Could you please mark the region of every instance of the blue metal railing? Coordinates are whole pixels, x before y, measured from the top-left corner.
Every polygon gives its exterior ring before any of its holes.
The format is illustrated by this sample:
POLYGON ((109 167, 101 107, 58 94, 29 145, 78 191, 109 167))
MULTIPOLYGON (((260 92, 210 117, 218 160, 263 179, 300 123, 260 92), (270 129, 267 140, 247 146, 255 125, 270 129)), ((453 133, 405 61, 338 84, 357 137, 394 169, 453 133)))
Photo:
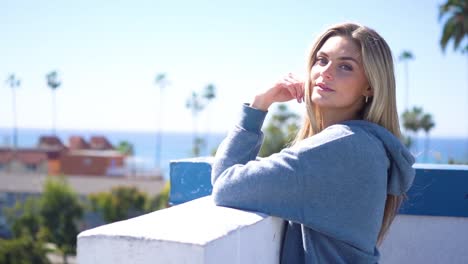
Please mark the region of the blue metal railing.
MULTIPOLYGON (((400 210, 400 214, 417 215, 442 216, 468 217, 468 165, 463 165, 415 164, 416 176, 414 183, 408 193, 408 199, 403 205, 400 210)), ((170 166, 170 178, 171 184, 170 203, 176 205, 211 194, 212 188, 210 178, 212 157, 186 159, 171 161, 170 166)))

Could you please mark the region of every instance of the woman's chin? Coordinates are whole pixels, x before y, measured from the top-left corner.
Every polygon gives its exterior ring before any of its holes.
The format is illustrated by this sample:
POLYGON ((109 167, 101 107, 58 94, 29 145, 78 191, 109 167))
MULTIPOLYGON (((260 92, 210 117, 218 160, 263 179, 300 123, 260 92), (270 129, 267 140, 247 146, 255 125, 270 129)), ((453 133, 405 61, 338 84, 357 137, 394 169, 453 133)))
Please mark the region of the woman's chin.
POLYGON ((312 102, 317 106, 325 107, 325 106, 329 105, 329 100, 323 96, 319 94, 314 94, 311 99, 312 102))

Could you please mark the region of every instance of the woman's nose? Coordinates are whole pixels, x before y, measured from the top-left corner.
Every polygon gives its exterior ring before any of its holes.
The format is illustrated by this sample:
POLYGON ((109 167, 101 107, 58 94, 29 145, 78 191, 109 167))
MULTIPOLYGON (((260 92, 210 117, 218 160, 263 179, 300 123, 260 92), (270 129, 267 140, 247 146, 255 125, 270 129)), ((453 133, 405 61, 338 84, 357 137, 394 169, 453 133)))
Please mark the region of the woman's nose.
POLYGON ((322 70, 321 68, 321 74, 323 78, 324 76, 324 78, 329 80, 333 79, 333 75, 331 62, 330 61, 327 65, 323 66, 322 70))

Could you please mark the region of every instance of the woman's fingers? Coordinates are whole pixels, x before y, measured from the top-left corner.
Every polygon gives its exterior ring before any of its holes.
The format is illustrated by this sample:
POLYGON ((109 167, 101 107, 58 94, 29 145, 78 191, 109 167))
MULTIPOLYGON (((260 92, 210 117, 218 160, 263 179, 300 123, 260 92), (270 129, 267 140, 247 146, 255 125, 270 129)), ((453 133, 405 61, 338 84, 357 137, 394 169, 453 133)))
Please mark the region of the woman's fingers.
POLYGON ((290 81, 286 79, 285 78, 284 84, 285 88, 289 91, 293 98, 297 98, 298 94, 296 88, 295 90, 294 84, 290 81))
POLYGON ((291 73, 282 78, 275 86, 270 92, 271 101, 276 102, 283 102, 291 100, 296 99, 298 103, 303 102, 304 92, 302 81, 301 81, 291 73))
POLYGON ((296 98, 297 102, 299 103, 303 102, 304 92, 303 84, 302 81, 301 81, 291 73, 289 73, 285 78, 284 80, 293 97, 296 98))

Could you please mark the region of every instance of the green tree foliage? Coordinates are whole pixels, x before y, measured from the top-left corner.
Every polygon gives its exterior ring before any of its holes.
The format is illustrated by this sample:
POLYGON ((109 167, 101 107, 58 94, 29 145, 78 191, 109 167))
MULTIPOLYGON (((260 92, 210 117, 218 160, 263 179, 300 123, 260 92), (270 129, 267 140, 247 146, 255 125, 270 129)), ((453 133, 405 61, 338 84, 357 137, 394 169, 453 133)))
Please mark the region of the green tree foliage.
POLYGON ((118 143, 117 150, 124 155, 131 156, 135 155, 134 154, 134 148, 133 144, 127 141, 121 141, 118 143))
POLYGON ((23 202, 18 201, 13 208, 6 208, 5 212, 9 224, 12 230, 13 238, 8 240, 0 239, 0 263, 35 263, 42 264, 49 263, 46 254, 50 251, 45 247, 44 230, 39 212, 39 200, 29 197, 23 202))
MULTIPOLYGON (((429 149, 429 132, 435 127, 435 123, 433 119, 431 114, 425 113, 421 107, 414 107, 410 110, 406 110, 402 115, 403 123, 404 128, 408 131, 410 131, 416 136, 419 131, 422 130, 425 132, 426 136, 424 149, 424 153, 426 160, 429 149)), ((410 136, 406 135, 406 143, 409 148, 413 142, 414 142, 410 136)))
POLYGON ((439 20, 446 18, 444 23, 442 35, 440 41, 440 45, 443 51, 445 52, 447 44, 453 39, 453 46, 455 51, 459 49, 463 53, 468 52, 468 0, 448 0, 446 3, 439 6, 439 20), (462 41, 465 40, 464 48, 462 41))
POLYGON ((132 158, 134 154, 134 145, 131 143, 127 141, 120 141, 117 146, 117 150, 122 154, 127 156, 127 158, 130 157, 128 160, 131 160, 131 163, 129 163, 130 171, 132 175, 136 175, 136 164, 134 163, 134 159, 132 158))
POLYGON ((8 240, 0 239, 0 264, 32 264, 30 263, 39 264, 48 264, 50 263, 46 256, 47 251, 42 242, 35 241, 33 238, 26 236, 21 236, 21 237, 8 240))
POLYGON ((41 226, 41 221, 39 204, 39 200, 33 198, 33 197, 29 197, 23 202, 17 201, 13 208, 6 208, 5 210, 9 224, 10 224, 13 237, 18 237, 25 236, 30 237, 35 240, 39 239, 39 233, 41 226))
POLYGON ((39 199, 31 198, 26 199, 24 203, 18 202, 14 207, 7 210, 7 217, 12 229, 13 239, 6 241, 1 241, 0 249, 5 249, 6 254, 0 250, 0 263, 48 263, 46 257, 47 249, 45 246, 45 242, 53 243, 63 256, 63 262, 67 264, 67 255, 76 253, 76 237, 78 233, 76 222, 81 219, 83 211, 82 205, 79 202, 78 197, 72 190, 63 178, 48 178, 45 184, 43 193, 39 199))
POLYGON ((450 157, 448 160, 448 164, 455 165, 468 165, 468 161, 460 161, 453 159, 455 158, 450 157))
POLYGON ((421 129, 421 121, 423 113, 423 109, 420 107, 413 107, 413 109, 404 111, 403 116, 402 114, 403 120, 403 125, 405 129, 413 132, 416 133, 421 129))
POLYGON ((299 116, 289 110, 285 104, 279 104, 275 112, 271 117, 268 124, 264 130, 265 138, 262 147, 258 156, 265 157, 278 152, 286 146, 290 142, 294 139, 294 137, 298 130, 298 122, 299 116))
POLYGON ((67 255, 74 254, 76 253, 76 238, 78 234, 77 221, 81 219, 83 214, 83 207, 81 204, 77 195, 66 182, 64 178, 53 178, 49 177, 45 184, 43 193, 40 199, 40 210, 39 212, 42 219, 42 225, 46 228, 47 232, 46 236, 48 241, 56 245, 57 249, 62 253, 64 263, 67 263, 67 255))
MULTIPOLYGON (((440 41, 440 45, 443 52, 445 52, 447 46, 450 41, 453 41, 453 45, 454 51, 458 50, 468 58, 468 0, 447 0, 446 3, 439 6, 439 21, 445 19, 442 34, 440 41)), ((466 146, 466 153, 468 153, 468 143, 466 146)), ((456 162, 456 161, 450 159, 449 161, 456 162)), ((468 103, 468 95, 467 97, 467 105, 468 103)), ((466 69, 464 73, 468 72, 466 69)))
POLYGON ((107 223, 123 220, 145 213, 148 197, 146 193, 140 192, 136 187, 118 186, 120 187, 115 187, 109 192, 102 192, 89 195, 89 199, 91 203, 92 210, 101 214, 104 221, 107 223))
POLYGON ((431 114, 426 113, 422 115, 420 123, 421 128, 425 133, 425 157, 426 161, 427 159, 427 155, 428 155, 430 139, 429 134, 430 130, 432 130, 435 126, 435 122, 434 122, 431 114))
POLYGON ((149 212, 161 209, 167 208, 169 205, 170 181, 167 181, 163 189, 160 194, 157 195, 148 201, 148 203, 146 207, 146 211, 149 212))

